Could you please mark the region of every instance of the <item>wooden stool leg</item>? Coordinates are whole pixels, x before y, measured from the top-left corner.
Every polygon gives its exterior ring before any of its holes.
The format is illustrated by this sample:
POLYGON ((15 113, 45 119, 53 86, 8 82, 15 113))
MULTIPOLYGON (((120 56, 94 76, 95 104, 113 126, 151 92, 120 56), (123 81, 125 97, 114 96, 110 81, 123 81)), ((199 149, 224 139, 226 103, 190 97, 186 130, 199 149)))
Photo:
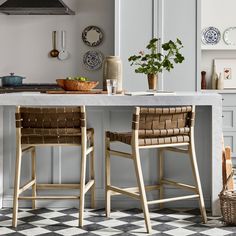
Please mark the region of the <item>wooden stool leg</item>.
POLYGON ((82 227, 83 227, 84 208, 85 202, 85 192, 84 194, 85 187, 86 169, 86 147, 83 143, 81 146, 82 151, 81 152, 81 169, 80 186, 80 208, 79 213, 80 211, 79 218, 79 226, 82 227))
POLYGON ((146 227, 148 233, 151 233, 152 230, 150 218, 146 195, 144 182, 143 177, 141 164, 139 150, 138 148, 134 148, 133 151, 133 157, 135 168, 136 176, 139 189, 140 194, 140 198, 144 214, 145 221, 146 227))
MULTIPOLYGON (((35 147, 34 147, 31 152, 32 168, 32 180, 35 180, 35 184, 32 187, 32 197, 36 197, 36 152, 35 147)), ((36 200, 32 200, 32 209, 36 209, 36 200)))
POLYGON ((111 185, 111 176, 110 169, 111 171, 110 154, 109 150, 110 146, 110 139, 106 137, 105 142, 105 179, 106 191, 105 195, 106 209, 106 216, 108 217, 110 216, 111 208, 111 195, 110 190, 107 189, 107 187, 111 185))
POLYGON ((192 169, 194 176, 198 191, 199 195, 199 201, 201 213, 203 219, 203 223, 207 223, 207 218, 205 206, 203 195, 201 184, 198 168, 196 157, 194 142, 194 140, 192 137, 191 141, 190 148, 189 146, 190 157, 192 169))
POLYGON ((17 227, 18 210, 19 200, 18 198, 19 196, 20 183, 21 167, 22 153, 20 145, 17 145, 16 156, 15 176, 14 189, 13 209, 13 216, 12 225, 13 227, 17 227))
MULTIPOLYGON (((91 153, 90 171, 90 179, 93 179, 94 180, 94 184, 91 189, 91 206, 94 210, 96 206, 95 205, 95 163, 94 150, 91 153)), ((94 149, 94 133, 92 135, 91 142, 91 147, 92 145, 94 149)))
MULTIPOLYGON (((159 194, 159 199, 163 199, 164 195, 164 190, 163 186, 162 181, 164 177, 164 164, 163 151, 164 150, 160 149, 158 151, 158 160, 159 172, 158 181, 160 185, 159 194)), ((164 206, 164 205, 165 204, 161 203, 159 205, 161 210, 164 206)))

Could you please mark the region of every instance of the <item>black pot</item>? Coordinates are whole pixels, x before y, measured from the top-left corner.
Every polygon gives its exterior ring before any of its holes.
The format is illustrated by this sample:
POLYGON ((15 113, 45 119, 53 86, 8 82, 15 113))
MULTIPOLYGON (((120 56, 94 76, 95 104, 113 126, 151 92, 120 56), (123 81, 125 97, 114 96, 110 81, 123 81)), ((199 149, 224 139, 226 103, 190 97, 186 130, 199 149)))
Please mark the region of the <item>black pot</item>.
POLYGON ((25 80, 25 77, 19 76, 14 75, 14 73, 10 73, 10 75, 9 76, 5 76, 1 77, 0 78, 2 80, 2 84, 3 88, 5 86, 21 86, 23 81, 24 78, 25 80))

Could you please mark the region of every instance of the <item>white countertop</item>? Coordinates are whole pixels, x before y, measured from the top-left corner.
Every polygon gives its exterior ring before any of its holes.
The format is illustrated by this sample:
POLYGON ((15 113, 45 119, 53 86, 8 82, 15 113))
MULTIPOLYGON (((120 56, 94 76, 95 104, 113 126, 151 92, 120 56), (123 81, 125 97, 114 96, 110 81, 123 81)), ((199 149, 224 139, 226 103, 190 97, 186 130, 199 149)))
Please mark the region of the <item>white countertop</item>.
POLYGON ((76 105, 99 106, 127 106, 150 105, 221 105, 221 95, 216 93, 188 92, 177 92, 172 94, 170 93, 161 93, 157 95, 153 96, 136 96, 116 95, 112 96, 96 94, 97 95, 85 94, 48 94, 33 92, 20 92, 16 93, 12 93, 0 94, 0 106, 13 106, 17 105, 40 106, 65 106, 76 105))

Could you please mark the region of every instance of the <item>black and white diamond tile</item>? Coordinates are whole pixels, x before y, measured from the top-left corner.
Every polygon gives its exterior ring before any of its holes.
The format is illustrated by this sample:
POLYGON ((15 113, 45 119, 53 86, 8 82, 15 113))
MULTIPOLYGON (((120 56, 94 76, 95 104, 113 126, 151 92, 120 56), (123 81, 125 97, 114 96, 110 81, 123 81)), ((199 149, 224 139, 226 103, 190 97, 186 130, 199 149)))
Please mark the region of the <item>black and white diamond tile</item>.
MULTIPOLYGON (((12 209, 4 209, 0 210, 0 235, 17 236, 33 236, 37 235, 50 236, 58 235, 73 236, 71 235, 104 236, 112 235, 121 236, 130 236, 134 235, 138 236, 147 235, 142 211, 138 209, 134 209, 122 211, 112 211, 110 218, 106 218, 105 215, 104 209, 93 210, 87 209, 84 218, 84 228, 78 228, 78 209, 73 208, 67 209, 47 209, 44 208, 35 210, 27 209, 19 209, 18 227, 14 229, 11 225, 12 217, 12 209)), ((200 213, 197 209, 187 210, 162 209, 150 212, 152 228, 153 228, 152 235, 168 236, 173 235, 173 236, 204 235, 213 236, 236 235, 236 226, 225 226, 219 217, 213 217, 208 213, 208 224, 202 224, 200 213)))

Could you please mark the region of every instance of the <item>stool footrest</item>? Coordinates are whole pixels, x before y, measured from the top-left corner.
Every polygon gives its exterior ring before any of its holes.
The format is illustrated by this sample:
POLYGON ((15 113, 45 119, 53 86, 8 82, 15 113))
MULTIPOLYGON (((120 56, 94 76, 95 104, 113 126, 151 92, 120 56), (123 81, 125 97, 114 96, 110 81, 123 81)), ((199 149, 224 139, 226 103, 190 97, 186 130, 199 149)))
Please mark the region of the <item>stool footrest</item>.
POLYGON ((132 198, 136 199, 140 199, 140 194, 136 193, 134 193, 136 192, 131 190, 131 189, 135 189, 136 191, 136 188, 121 188, 113 186, 107 186, 107 190, 109 190, 113 192, 114 192, 116 193, 111 195, 117 195, 121 194, 126 195, 132 198))
POLYGON ((78 199, 81 197, 79 196, 38 196, 34 197, 30 196, 22 196, 17 198, 20 200, 55 200, 53 199, 62 200, 66 199, 69 200, 73 200, 78 199))
POLYGON ((30 147, 26 147, 22 149, 22 152, 32 151, 35 147, 33 146, 28 146, 30 147))
POLYGON ((89 147, 86 151, 86 155, 90 154, 93 150, 94 152, 94 146, 89 147))
POLYGON ((80 188, 80 184, 37 184, 36 187, 37 189, 41 190, 45 190, 52 189, 50 190, 59 189, 78 189, 80 188))
POLYGON ((191 195, 178 197, 170 198, 163 199, 150 201, 147 202, 148 204, 149 205, 162 203, 174 201, 183 200, 195 198, 198 198, 199 196, 199 194, 194 194, 196 195, 191 195))
MULTIPOLYGON (((121 188, 120 188, 113 186, 108 186, 107 189, 112 191, 114 192, 110 195, 118 195, 122 194, 127 195, 131 197, 130 194, 135 194, 136 196, 140 196, 139 192, 139 188, 137 187, 121 188)), ((158 190, 160 189, 160 185, 152 185, 148 186, 145 186, 145 190, 148 191, 153 191, 158 190)), ((135 196, 134 198, 136 198, 135 196)))
POLYGON ((167 147, 162 149, 170 151, 175 152, 185 153, 185 154, 189 153, 189 150, 187 149, 181 148, 171 147, 167 147))
POLYGON ((129 159, 133 159, 131 154, 129 153, 119 151, 108 149, 107 150, 110 154, 111 155, 118 156, 119 157, 123 157, 129 159))
POLYGON ((93 180, 89 180, 87 184, 85 184, 85 191, 84 189, 85 195, 95 183, 95 180, 91 179, 93 180))
POLYGON ((198 191, 196 187, 194 186, 189 185, 182 183, 177 182, 172 180, 166 179, 162 179, 161 182, 161 184, 171 185, 179 188, 186 189, 187 189, 196 193, 198 193, 198 191))
POLYGON ((19 194, 20 194, 27 190, 31 187, 36 183, 36 180, 32 180, 30 181, 24 185, 24 186, 19 189, 19 194))

